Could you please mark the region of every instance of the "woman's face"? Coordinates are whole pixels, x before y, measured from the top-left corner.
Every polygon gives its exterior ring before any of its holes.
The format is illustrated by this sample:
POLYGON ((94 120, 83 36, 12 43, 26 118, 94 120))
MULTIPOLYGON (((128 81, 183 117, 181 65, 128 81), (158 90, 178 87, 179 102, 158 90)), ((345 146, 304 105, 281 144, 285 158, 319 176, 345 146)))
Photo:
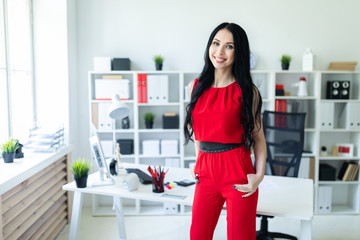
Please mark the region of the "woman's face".
POLYGON ((230 68, 231 70, 234 60, 234 42, 232 33, 226 29, 220 29, 216 34, 210 46, 209 51, 209 56, 214 68, 219 69, 225 69, 230 68))

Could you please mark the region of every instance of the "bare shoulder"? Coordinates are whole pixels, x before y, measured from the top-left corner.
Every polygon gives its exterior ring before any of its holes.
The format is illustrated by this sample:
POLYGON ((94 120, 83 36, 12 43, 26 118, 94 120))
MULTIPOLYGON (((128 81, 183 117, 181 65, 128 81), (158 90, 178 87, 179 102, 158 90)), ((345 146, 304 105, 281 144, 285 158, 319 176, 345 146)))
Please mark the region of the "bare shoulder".
POLYGON ((193 89, 195 82, 195 80, 193 80, 189 82, 188 87, 188 91, 190 97, 192 94, 193 89))

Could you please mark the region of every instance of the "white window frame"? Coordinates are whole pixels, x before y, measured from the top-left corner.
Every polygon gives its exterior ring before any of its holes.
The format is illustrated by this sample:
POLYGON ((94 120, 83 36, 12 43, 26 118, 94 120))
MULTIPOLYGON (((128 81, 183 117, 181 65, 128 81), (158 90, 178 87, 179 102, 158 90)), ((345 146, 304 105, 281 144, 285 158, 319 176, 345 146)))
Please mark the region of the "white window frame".
MULTIPOLYGON (((3 0, 3 16, 4 32, 5 54, 5 60, 6 66, 5 64, 6 78, 6 89, 7 95, 6 93, 7 107, 7 122, 8 126, 7 127, 8 130, 6 138, 8 139, 13 137, 12 111, 11 94, 11 85, 10 76, 11 72, 17 69, 11 69, 10 63, 9 50, 9 44, 8 21, 8 13, 7 2, 12 0, 3 0)), ((31 89, 33 109, 33 115, 34 117, 33 122, 34 128, 37 121, 36 99, 35 84, 36 83, 35 76, 34 45, 34 41, 33 18, 33 0, 29 0, 29 12, 30 38, 31 54, 30 52, 31 57, 30 61, 31 61, 30 73, 32 77, 31 78, 31 83, 32 89, 31 89)))

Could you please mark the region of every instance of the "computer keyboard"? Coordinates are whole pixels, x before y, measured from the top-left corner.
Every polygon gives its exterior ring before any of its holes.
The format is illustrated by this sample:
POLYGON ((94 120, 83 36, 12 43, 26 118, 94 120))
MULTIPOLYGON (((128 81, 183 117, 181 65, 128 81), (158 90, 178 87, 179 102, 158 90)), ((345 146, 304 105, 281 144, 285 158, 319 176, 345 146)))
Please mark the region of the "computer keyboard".
POLYGON ((128 173, 134 173, 138 175, 139 179, 142 184, 151 184, 152 182, 152 177, 141 170, 136 168, 125 168, 128 173))

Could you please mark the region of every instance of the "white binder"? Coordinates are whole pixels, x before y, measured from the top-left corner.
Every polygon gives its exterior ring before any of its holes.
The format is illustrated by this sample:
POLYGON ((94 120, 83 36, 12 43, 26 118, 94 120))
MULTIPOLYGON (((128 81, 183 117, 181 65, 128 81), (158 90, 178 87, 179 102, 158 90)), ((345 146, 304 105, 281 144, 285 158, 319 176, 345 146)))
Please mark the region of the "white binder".
POLYGON ((159 86, 156 84, 158 84, 156 75, 147 75, 147 103, 155 103, 158 101, 159 93, 158 95, 159 90, 159 86))
POLYGON ((330 102, 321 102, 320 105, 320 128, 323 129, 333 129, 334 127, 334 103, 330 102))
POLYGON ((101 131, 112 131, 113 127, 113 120, 109 117, 108 113, 110 105, 110 103, 99 103, 98 106, 98 130, 101 131))
POLYGON ((148 103, 167 103, 168 101, 168 75, 147 75, 147 99, 148 103))
POLYGON ((168 86, 168 75, 161 75, 159 76, 160 84, 160 99, 159 99, 161 103, 168 103, 168 91, 169 93, 168 86))
POLYGON ((329 213, 331 212, 332 198, 332 187, 330 186, 319 186, 318 191, 318 212, 321 213, 329 213))
POLYGON ((360 103, 354 102, 348 102, 346 105, 345 114, 346 114, 345 118, 346 126, 347 129, 360 129, 360 103))

